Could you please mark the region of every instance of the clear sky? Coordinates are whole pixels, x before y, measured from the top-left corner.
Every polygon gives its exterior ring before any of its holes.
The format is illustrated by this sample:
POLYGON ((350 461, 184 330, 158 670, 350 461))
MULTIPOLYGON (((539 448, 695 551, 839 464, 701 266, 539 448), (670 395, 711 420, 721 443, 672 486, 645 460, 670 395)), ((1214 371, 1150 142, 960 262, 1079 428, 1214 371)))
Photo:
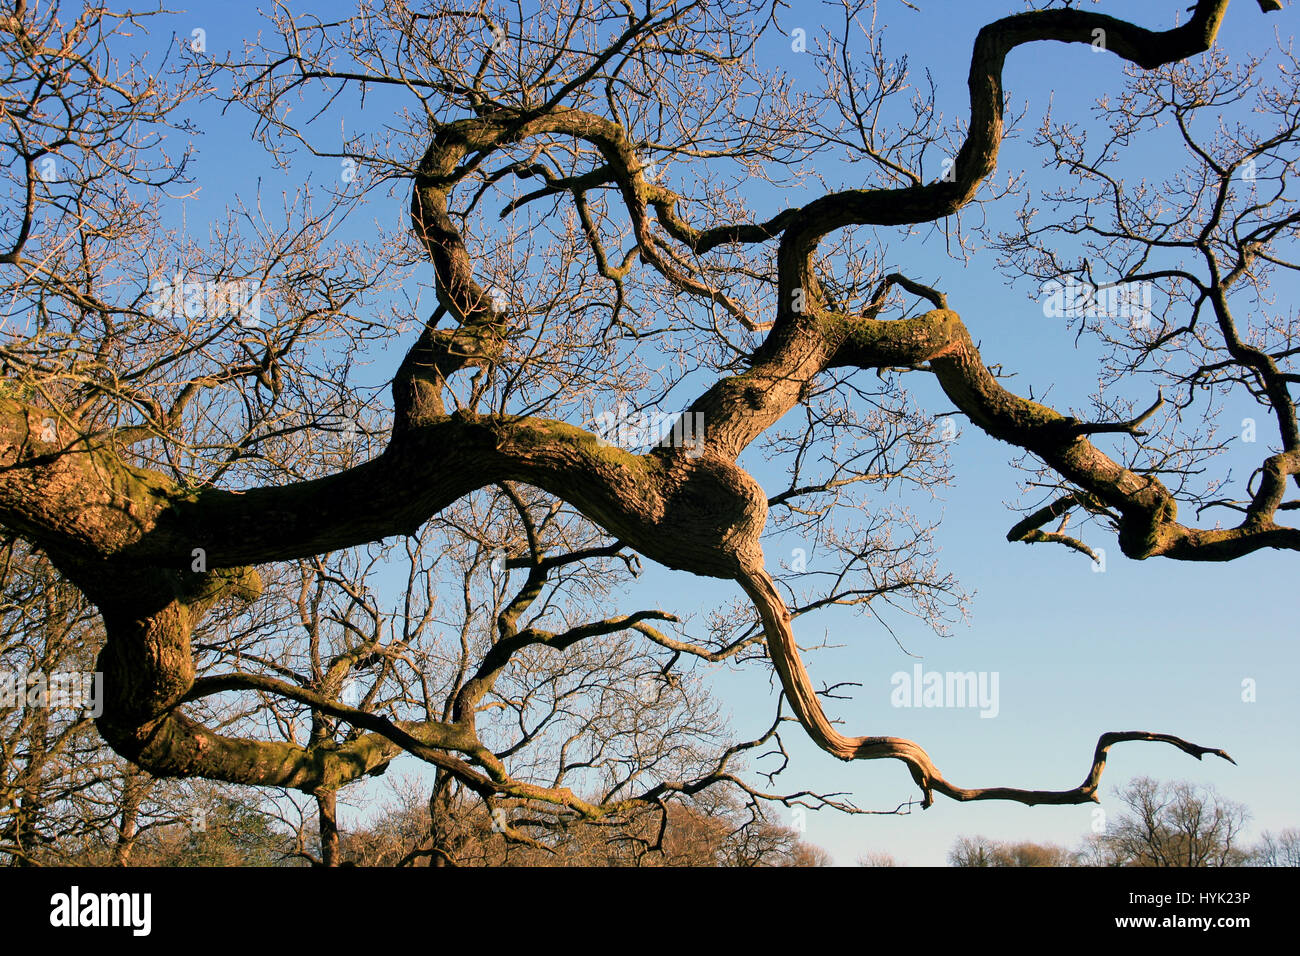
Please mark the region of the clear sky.
MULTIPOLYGON (((871 618, 835 613, 799 619, 800 641, 843 645, 807 657, 814 682, 857 681, 855 697, 827 707, 846 733, 908 736, 926 747, 948 780, 962 786, 1073 787, 1084 777, 1098 734, 1112 729, 1166 732, 1231 752, 1238 766, 1209 757, 1201 763, 1164 745, 1132 743, 1114 748, 1103 783, 1106 810, 1117 810, 1113 790, 1137 775, 1201 782, 1252 808, 1252 832, 1300 825, 1297 803, 1300 650, 1296 641, 1295 555, 1267 552, 1224 565, 1127 560, 1113 540, 1089 539, 1106 549, 1106 571, 1097 574, 1086 557, 1055 546, 1006 543, 1019 474, 1007 464, 1013 450, 965 424, 952 449, 957 479, 930 508, 945 518, 937 536, 943 563, 974 596, 970 622, 943 639, 908 618, 893 618, 903 649, 871 618), (919 663, 928 670, 998 673, 997 717, 981 718, 977 709, 891 707, 891 675, 919 663), (1256 681, 1256 702, 1242 701, 1242 681, 1256 681)), ((1022 373, 1011 385, 1023 395, 1030 384, 1058 406, 1083 407, 1098 383, 1092 347, 1042 312, 1025 285, 1009 288, 987 255, 964 264, 945 256, 941 236, 892 241, 892 256, 907 275, 943 289, 980 344, 986 361, 1022 373)), ((903 816, 846 816, 830 812, 810 814, 806 836, 847 865, 867 851, 884 851, 910 864, 939 864, 960 834, 1075 844, 1091 829, 1093 807, 1029 807, 1006 803, 957 804, 940 797, 933 808, 903 816)), ((981 24, 1025 7, 1013 0, 917 1, 918 13, 896 0, 881 0, 889 53, 908 53, 914 76, 931 70, 945 117, 964 115, 970 45, 981 24)), ((1051 95, 1061 116, 1122 87, 1120 62, 1086 48, 1049 44, 1013 52, 1004 75, 1010 104, 1027 104, 1031 130, 1051 95)), ((201 107, 197 180, 203 193, 185 209, 191 231, 238 193, 251 194, 258 174, 287 187, 318 166, 299 158, 279 180, 269 173, 259 148, 249 142, 245 120, 201 107)), ((862 808, 890 809, 916 793, 904 766, 896 761, 843 764, 787 732, 794 759, 783 786, 849 792, 862 808)), ((238 49, 258 26, 252 3, 195 3, 174 18, 178 35, 202 26, 211 50, 238 49)), ((767 674, 751 667, 738 674, 716 671, 716 692, 731 711, 737 735, 750 736, 770 723, 773 700, 767 674)), ((1265 17, 1254 2, 1237 1, 1229 11, 1220 41, 1232 54, 1273 45, 1275 28, 1288 38, 1296 25, 1293 10, 1265 17)), ((734 593, 722 583, 652 569, 627 608, 642 594, 673 594, 672 611, 701 613, 734 593)), ((760 46, 760 57, 806 86, 819 79, 787 40, 775 35, 760 46)), ((1094 8, 1166 28, 1187 2, 1101 3, 1094 8)), ((833 6, 801 2, 783 16, 782 26, 816 36, 840 17, 833 6)), ((1023 170, 1032 189, 1042 161, 1021 138, 1006 145, 997 175, 1023 170)), ((1156 179, 1169 171, 1166 151, 1137 142, 1131 156, 1156 179)), ((938 413, 952 406, 925 375, 909 383, 924 406, 938 413)), ((788 559, 798 540, 768 543, 769 562, 788 559)), ((310 6, 321 15, 349 13, 354 4, 323 0, 310 6)), ((755 189, 756 205, 780 203, 780 196, 755 189)), ((367 212, 392 220, 403 208, 367 212)))

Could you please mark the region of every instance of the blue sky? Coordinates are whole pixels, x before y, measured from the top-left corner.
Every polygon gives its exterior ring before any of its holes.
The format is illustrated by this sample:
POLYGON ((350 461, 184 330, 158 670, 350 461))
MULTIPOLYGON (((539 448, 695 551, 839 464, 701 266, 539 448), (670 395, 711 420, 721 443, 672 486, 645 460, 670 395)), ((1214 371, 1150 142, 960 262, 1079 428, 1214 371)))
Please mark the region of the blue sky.
MULTIPOLYGON (((944 640, 917 626, 903 644, 930 670, 999 672, 999 717, 982 720, 975 710, 891 708, 889 676, 913 666, 889 637, 862 620, 808 623, 799 636, 813 643, 819 623, 844 650, 810 657, 812 674, 864 682, 856 703, 838 705, 848 731, 906 736, 923 743, 948 779, 963 786, 1072 787, 1083 778, 1098 734, 1108 730, 1142 729, 1170 733, 1231 752, 1238 767, 1211 757, 1200 763, 1161 744, 1129 744, 1113 748, 1103 783, 1103 809, 1117 811, 1113 790, 1137 774, 1209 784, 1251 808, 1255 830, 1293 825, 1299 815, 1287 782, 1296 780, 1300 718, 1295 677, 1300 662, 1290 589, 1295 557, 1270 551, 1225 566, 1127 560, 1111 540, 1088 539, 1106 548, 1106 571, 1097 574, 1087 558, 1059 547, 1007 543, 1004 534, 1017 517, 1001 503, 1015 499, 1017 473, 1006 465, 1012 449, 967 426, 954 444, 955 486, 942 491, 945 521, 937 536, 945 566, 975 593, 971 623, 944 640), (1257 702, 1242 702, 1242 680, 1256 680, 1257 702)), ((1052 402, 1082 406, 1097 385, 1089 348, 1024 297, 1027 285, 1009 289, 986 256, 965 267, 946 258, 938 242, 910 241, 904 253, 894 250, 907 272, 943 288, 980 345, 985 359, 1021 373, 1009 388, 1052 387, 1052 402)), ((939 800, 932 809, 902 817, 809 816, 808 838, 829 848, 842 864, 871 849, 913 864, 938 864, 959 834, 1077 844, 1093 825, 1092 807, 1028 807, 999 803, 956 804, 939 800)), ((889 50, 909 52, 912 70, 934 72, 940 110, 950 117, 963 111, 970 43, 981 24, 1016 9, 1011 3, 921 4, 921 15, 886 3, 889 50), (933 30, 934 14, 941 10, 943 30, 933 30)), ((1025 126, 1031 128, 1052 94, 1059 117, 1121 87, 1120 63, 1082 47, 1042 44, 1015 50, 1003 75, 1010 105, 1029 104, 1025 126)), ((814 785, 852 790, 864 807, 891 808, 911 783, 903 766, 843 765, 809 747, 796 764, 814 785)), ((1231 52, 1272 46, 1274 26, 1289 36, 1290 13, 1264 18, 1254 4, 1235 3, 1219 40, 1231 52)), ((1023 171, 1032 189, 1042 159, 1017 138, 1004 147, 997 176, 1023 171)), ((1168 172, 1168 155, 1137 141, 1132 158, 1154 180, 1168 172)), ((1144 26, 1165 26, 1161 4, 1143 4, 1144 26)), ((935 411, 950 407, 935 387, 917 390, 935 411)), ((1134 17, 1133 6, 1099 5, 1098 10, 1134 17)), ((818 22, 802 4, 790 24, 807 16, 810 36, 818 22)))
MULTIPOLYGON (((1299 766, 1296 629, 1291 591, 1295 556, 1269 551, 1226 565, 1127 560, 1111 540, 1088 538, 1106 549, 1106 570, 1099 574, 1085 557, 1058 547, 1007 543, 1004 535, 1017 518, 1002 502, 1015 500, 1018 473, 1006 464, 1013 449, 967 426, 953 445, 956 486, 942 490, 944 522, 937 535, 945 567, 975 593, 970 624, 944 639, 918 626, 899 635, 927 670, 999 672, 1000 713, 983 720, 975 710, 891 708, 889 675, 914 666, 889 636, 862 619, 806 622, 797 632, 806 644, 826 635, 845 649, 809 657, 813 679, 860 680, 864 685, 854 703, 836 702, 847 732, 907 736, 924 745, 948 779, 962 786, 1073 787, 1083 778, 1099 733, 1139 729, 1170 733, 1229 751, 1239 766, 1210 757, 1200 763, 1168 746, 1135 743, 1113 747, 1103 782, 1103 810, 1119 811, 1113 791, 1137 775, 1201 782, 1252 808, 1254 831, 1294 826, 1300 814, 1289 789, 1299 766), (1256 680, 1257 701, 1242 701, 1244 679, 1256 680)), ((1010 386, 1022 395, 1030 384, 1057 404, 1082 406, 1096 387, 1095 352, 1024 296, 1029 286, 1008 287, 987 256, 965 265, 949 260, 934 239, 892 249, 906 272, 942 288, 981 346, 985 361, 1021 373, 1010 386)), ((883 851, 916 865, 941 864, 954 839, 963 833, 1075 845, 1092 829, 1093 807, 1028 807, 997 802, 959 804, 939 799, 933 808, 903 817, 810 814, 807 835, 847 864, 864 851, 883 851)), ((938 90, 937 107, 949 118, 965 110, 970 45, 981 24, 1019 8, 1011 3, 921 4, 922 14, 885 2, 888 50, 908 53, 913 71, 932 70, 938 90)), ((1015 50, 1003 75, 1009 104, 1030 107, 1024 125, 1031 130, 1052 95, 1059 118, 1076 114, 1096 97, 1122 88, 1120 63, 1085 47, 1042 44, 1015 50)), ((844 765, 807 744, 794 766, 812 786, 851 790, 862 806, 885 810, 907 796, 910 780, 901 763, 844 765)), ((1219 40, 1231 52, 1272 47, 1275 26, 1287 37, 1295 22, 1289 13, 1264 18, 1253 3, 1232 5, 1219 40)), ((1024 172, 1032 189, 1042 159, 1019 138, 1006 143, 996 176, 1024 172)), ((1133 163, 1154 180, 1169 172, 1167 154, 1138 140, 1132 151, 1133 163)), ((816 31, 815 5, 801 5, 787 23, 816 31)), ((1144 26, 1167 26, 1163 4, 1143 4, 1144 26)), ((936 412, 951 407, 933 384, 916 391, 936 412)), ((1101 11, 1135 17, 1134 5, 1099 5, 1101 11)))
MULTIPOLYGON (((1099 574, 1085 557, 1058 547, 1006 543, 1019 474, 1007 464, 1013 450, 966 425, 952 447, 956 480, 930 507, 945 518, 937 536, 944 564, 974 596, 970 626, 959 625, 948 639, 896 618, 898 635, 909 656, 872 619, 834 612, 798 621, 801 642, 843 644, 807 657, 814 681, 849 680, 862 683, 853 700, 831 702, 847 733, 907 736, 925 745, 948 780, 962 786, 1072 787, 1081 780, 1101 731, 1138 729, 1165 732, 1231 752, 1238 766, 1209 757, 1202 764, 1164 745, 1132 743, 1114 748, 1103 783, 1105 810, 1118 810, 1112 791, 1137 775, 1205 783, 1252 808, 1252 833, 1300 824, 1297 808, 1300 651, 1295 638, 1295 556, 1269 552, 1217 565, 1127 560, 1112 540, 1089 539, 1106 549, 1106 570, 1099 574), (983 720, 975 709, 906 709, 890 707, 891 675, 919 662, 928 670, 998 672, 1000 697, 998 717, 983 720), (1257 681, 1257 701, 1242 701, 1242 681, 1257 681)), ((1098 383, 1093 349, 1027 298, 1028 286, 1008 287, 988 255, 963 264, 945 256, 941 236, 892 241, 891 254, 909 276, 943 288, 981 346, 985 360, 1022 373, 1011 387, 1047 389, 1056 405, 1083 407, 1098 383)), ((959 834, 1077 844, 1094 821, 1092 806, 1032 808, 1002 803, 957 804, 940 798, 932 809, 899 817, 810 813, 806 836, 848 865, 860 854, 880 850, 910 864, 939 864, 959 834)), ((955 3, 919 0, 919 14, 895 0, 881 0, 889 53, 908 52, 914 76, 932 70, 943 115, 964 115, 970 45, 981 24, 1024 7, 1010 0, 955 3)), ((1011 55, 1004 77, 1010 103, 1029 105, 1026 127, 1032 128, 1052 94, 1060 116, 1122 88, 1121 64, 1108 54, 1054 44, 1021 48, 1011 55)), ((282 177, 270 174, 242 119, 201 107, 197 181, 203 192, 185 211, 191 232, 238 192, 247 196, 256 171, 276 192, 325 167, 299 157, 282 177)), ((849 792, 862 808, 890 809, 916 792, 903 765, 893 761, 843 764, 787 732, 794 759, 783 786, 849 792)), ((174 18, 178 35, 201 25, 211 50, 238 49, 257 27, 252 4, 195 3, 174 18)), ((742 737, 758 732, 769 723, 773 699, 766 674, 752 667, 739 674, 717 672, 716 688, 742 737)), ((1254 3, 1239 0, 1230 10, 1219 41, 1233 54, 1272 46, 1275 27, 1288 37, 1295 23, 1290 11, 1265 17, 1254 3)), ((653 569, 628 602, 670 586, 676 611, 701 612, 734 594, 726 584, 653 569)), ((799 84, 815 82, 810 62, 775 35, 760 45, 760 62, 787 70, 799 84)), ((1163 28, 1187 3, 1097 4, 1102 12, 1142 17, 1143 24, 1163 28)), ((831 6, 800 4, 781 18, 786 30, 802 27, 811 39, 838 19, 831 6)), ((1024 170, 1032 189, 1042 160, 1020 139, 1006 144, 997 175, 1024 170)), ((1131 159, 1155 179, 1167 172, 1168 153, 1138 141, 1131 159)), ((931 381, 909 382, 923 406, 936 412, 952 407, 931 381)), ((769 563, 787 559, 799 541, 785 538, 768 546, 769 563)), ((320 1, 313 11, 347 13, 353 5, 320 1)), ((391 222, 403 207, 366 212, 391 222)), ((781 198, 755 191, 757 207, 781 198)))

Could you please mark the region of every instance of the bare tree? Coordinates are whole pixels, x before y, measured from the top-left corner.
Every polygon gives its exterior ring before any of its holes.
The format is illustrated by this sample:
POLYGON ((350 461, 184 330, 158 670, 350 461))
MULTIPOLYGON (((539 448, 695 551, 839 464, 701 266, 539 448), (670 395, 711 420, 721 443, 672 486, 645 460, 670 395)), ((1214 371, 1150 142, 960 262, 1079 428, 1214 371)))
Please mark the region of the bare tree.
POLYGON ((1275 834, 1270 831, 1264 831, 1259 842, 1251 853, 1250 863, 1259 866, 1273 866, 1300 867, 1300 828, 1289 827, 1275 834))
POLYGON ((92 727, 94 688, 82 680, 103 638, 92 609, 76 589, 60 578, 55 568, 22 542, 10 539, 0 550, 0 687, 0 858, 18 865, 30 865, 58 853, 104 823, 115 807, 107 792, 122 763, 102 745, 92 727))
MULTIPOLYGON (((102 615, 106 706, 96 725, 112 749, 156 777, 200 777, 310 795, 329 835, 330 795, 408 752, 493 809, 597 822, 723 782, 761 800, 733 771, 744 753, 775 743, 783 714, 760 739, 724 749, 711 764, 583 796, 558 777, 511 770, 511 746, 482 715, 500 678, 541 654, 609 653, 605 639, 653 644, 666 688, 680 663, 766 651, 794 717, 819 747, 844 760, 893 758, 906 763, 922 795, 1060 805, 1094 801, 1110 745, 1130 740, 1167 742, 1196 757, 1226 752, 1153 731, 1102 734, 1083 783, 1067 791, 957 787, 912 740, 843 734, 827 715, 793 637, 793 618, 836 604, 881 616, 892 604, 940 628, 963 604, 934 559, 928 524, 901 510, 866 512, 865 495, 948 480, 943 444, 902 385, 907 375, 933 375, 962 416, 1039 462, 1055 493, 1010 532, 1012 540, 1082 543, 1062 528, 1076 510, 1106 521, 1128 557, 1226 561, 1264 548, 1300 548, 1284 493, 1300 471, 1290 322, 1254 302, 1270 270, 1294 269, 1295 60, 1283 55, 1281 86, 1230 81, 1212 49, 1228 0, 1199 0, 1180 24, 1160 31, 1052 3, 983 27, 972 49, 969 116, 954 130, 939 129, 873 35, 869 8, 846 4, 842 29, 812 51, 827 80, 822 94, 803 98, 757 64, 753 38, 781 27, 764 2, 553 2, 534 12, 387 2, 333 22, 278 6, 263 40, 223 59, 186 45, 182 61, 146 68, 114 59, 125 29, 149 18, 89 8, 65 24, 49 6, 18 2, 3 23, 3 169, 10 207, 0 238, 6 320, 0 412, 0 524, 42 552, 102 615), (890 265, 874 235, 942 222, 962 248, 961 212, 1001 196, 991 181, 1005 129, 1003 63, 1021 45, 1100 42, 1104 50, 1133 66, 1131 125, 1251 91, 1277 129, 1190 147, 1198 174, 1155 211, 1149 197, 1110 197, 1102 163, 1075 156, 1069 135, 1043 128, 1059 162, 1102 192, 1119 224, 1096 236, 1111 254, 1042 267, 1052 233, 1029 223, 1005 244, 1010 269, 1060 280, 1106 266, 1124 279, 1166 283, 1166 317, 1143 338, 1132 362, 1192 357, 1175 379, 1186 394, 1241 386, 1270 410, 1279 440, 1239 499, 1207 494, 1182 481, 1206 446, 1179 433, 1187 398, 1132 415, 1104 402, 1096 418, 1065 414, 1005 389, 946 294, 890 265), (199 675, 205 621, 261 613, 285 566, 319 576, 322 557, 409 537, 475 491, 511 499, 521 543, 505 560, 521 579, 490 635, 453 668, 441 709, 405 695, 358 707, 340 698, 340 681, 374 651, 381 674, 394 664, 362 626, 369 605, 356 601, 352 639, 289 675, 280 659, 199 675), (168 232, 163 205, 186 186, 185 155, 170 153, 162 132, 184 133, 187 101, 213 89, 249 111, 273 162, 297 155, 339 165, 337 185, 287 198, 280 212, 251 197, 201 243, 168 232), (707 636, 664 633, 676 615, 659 607, 608 615, 578 604, 525 625, 520 619, 563 566, 634 557, 737 586, 744 597, 707 636), (847 150, 856 180, 764 217, 747 208, 744 181, 810 188, 818 162, 847 150), (770 511, 774 529, 795 525, 838 560, 825 580, 779 573, 762 552, 770 511), (590 423, 623 402, 636 412, 684 398, 666 439, 634 442, 590 423), (335 230, 385 195, 410 202, 410 223, 360 242, 335 230), (581 545, 544 546, 535 530, 552 502, 579 522, 581 545), (789 485, 769 494, 737 460, 751 445, 786 470, 789 485), (1180 521, 1179 501, 1240 507, 1240 524, 1208 527, 1180 521), (359 367, 388 344, 403 352, 387 401, 359 367), (1253 160, 1260 200, 1234 193, 1232 171, 1253 160), (1200 269, 1149 265, 1144 252, 1176 249, 1200 269), (436 305, 418 297, 417 264, 432 264, 436 305), (1199 91, 1140 106, 1164 82, 1199 91), (311 714, 305 738, 282 719, 298 710, 311 714), (1258 328, 1243 333, 1237 309, 1259 312, 1258 328), (862 69, 847 54, 860 41, 871 51, 862 69), (1169 429, 1165 443, 1140 433, 1153 422, 1169 429), (284 726, 248 729, 259 713, 284 726)), ((1085 242, 1101 220, 1095 214, 1057 229, 1085 242)), ((776 800, 824 805, 828 798, 775 793, 776 800)))
POLYGON ((1242 845, 1243 828, 1249 816, 1245 806, 1222 797, 1211 788, 1200 788, 1186 781, 1162 783, 1141 776, 1121 790, 1118 795, 1128 809, 1095 840, 1094 864, 1113 866, 1171 866, 1196 867, 1241 865, 1248 859, 1247 848, 1242 845))
POLYGON ((259 801, 231 787, 202 780, 162 780, 137 769, 110 750, 94 731, 93 716, 103 693, 93 666, 104 639, 101 624, 86 601, 40 554, 11 539, 0 552, 0 649, 4 652, 0 674, 0 862, 16 865, 160 865, 193 860, 249 862, 250 857, 215 851, 212 846, 229 828, 222 825, 223 817, 257 818, 259 801))
POLYGON ((393 801, 375 819, 344 837, 345 855, 363 865, 443 865, 451 861, 460 866, 678 866, 704 867, 737 866, 759 867, 830 866, 830 856, 824 849, 802 841, 797 830, 779 825, 765 815, 754 816, 747 807, 715 790, 706 791, 703 799, 673 803, 664 815, 645 810, 624 820, 581 823, 548 831, 537 846, 513 842, 481 807, 467 804, 446 818, 442 829, 456 828, 456 840, 440 844, 440 852, 432 854, 426 851, 430 826, 430 804, 419 799, 423 789, 411 782, 396 786, 393 801))
POLYGON ((1063 847, 1053 844, 1043 844, 1026 841, 996 841, 980 836, 959 838, 948 853, 948 862, 955 867, 1056 867, 1073 865, 1076 855, 1063 847))

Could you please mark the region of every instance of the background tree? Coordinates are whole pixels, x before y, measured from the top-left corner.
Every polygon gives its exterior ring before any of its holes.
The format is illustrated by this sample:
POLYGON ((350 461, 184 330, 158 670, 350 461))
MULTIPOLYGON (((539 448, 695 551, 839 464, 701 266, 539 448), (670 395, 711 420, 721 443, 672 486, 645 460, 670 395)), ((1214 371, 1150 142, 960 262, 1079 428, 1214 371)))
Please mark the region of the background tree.
POLYGON ((865 867, 895 867, 899 865, 898 861, 890 854, 876 851, 860 855, 857 859, 857 865, 865 867))
POLYGON ((0 551, 0 678, 0 858, 22 866, 61 853, 106 822, 116 809, 110 790, 124 763, 103 746, 92 724, 94 689, 86 687, 80 677, 90 669, 102 636, 92 609, 76 589, 60 579, 56 570, 24 542, 10 538, 0 551), (76 683, 53 688, 57 699, 50 699, 52 675, 76 676, 76 683))
POLYGON ((513 842, 481 807, 466 801, 436 829, 442 841, 437 853, 429 853, 430 802, 419 798, 420 788, 402 786, 387 809, 369 823, 345 835, 343 854, 363 865, 576 866, 609 866, 778 867, 830 865, 830 856, 824 849, 802 841, 797 830, 777 824, 761 806, 756 809, 712 790, 704 792, 703 799, 671 803, 664 814, 644 810, 627 820, 607 823, 581 823, 547 830, 535 845, 513 842))
POLYGON ((1290 827, 1275 834, 1265 830, 1250 857, 1250 864, 1260 866, 1279 866, 1296 867, 1300 866, 1300 828, 1290 827))
POLYGON ((948 860, 950 865, 956 867, 1056 867, 1072 865, 1076 857, 1068 849, 1052 844, 1042 844, 1026 841, 994 841, 981 836, 960 838, 949 852, 948 860))
POLYGON ((1266 830, 1253 848, 1244 844, 1244 827, 1250 815, 1245 805, 1226 799, 1209 787, 1201 787, 1189 781, 1161 782, 1140 776, 1116 792, 1127 810, 1110 820, 1102 833, 1091 835, 1075 849, 1023 841, 997 841, 980 836, 959 838, 949 851, 948 860, 951 866, 1172 866, 1217 867, 1250 865, 1265 866, 1300 866, 1295 850, 1298 831, 1291 827, 1275 835, 1266 830))
POLYGON ((1127 810, 1118 819, 1109 821, 1106 830, 1095 840, 1093 860, 1101 866, 1169 866, 1194 867, 1243 865, 1249 858, 1248 848, 1242 845, 1243 830, 1250 814, 1245 806, 1222 797, 1210 787, 1199 787, 1185 781, 1163 783, 1139 776, 1118 793, 1127 810))
MULTIPOLYGON (((668 812, 669 798, 723 784, 758 799, 826 805, 834 798, 760 792, 734 773, 743 754, 780 742, 781 713, 766 734, 700 760, 671 748, 647 776, 597 750, 608 787, 575 791, 564 760, 544 774, 512 759, 532 733, 529 703, 504 688, 538 656, 629 653, 623 641, 648 641, 669 703, 605 693, 579 719, 589 728, 690 710, 680 663, 766 653, 793 716, 816 744, 841 759, 900 759, 921 795, 1070 805, 1094 800, 1110 745, 1131 740, 1166 742, 1196 757, 1226 752, 1153 731, 1102 734, 1082 784, 1065 791, 956 787, 910 739, 844 735, 827 715, 793 638, 793 618, 839 604, 878 616, 894 605, 941 629, 964 605, 934 557, 929 524, 901 510, 868 513, 864 494, 948 479, 943 446, 902 385, 907 375, 933 376, 962 416, 1040 465, 1053 498, 1011 529, 1011 539, 1088 547, 1062 529, 1075 511, 1102 519, 1130 558, 1225 561, 1265 548, 1300 548, 1285 490, 1300 472, 1290 320, 1257 305, 1270 270, 1293 270, 1296 61, 1282 54, 1280 83, 1230 82, 1210 51, 1228 2, 1204 0, 1163 31, 1054 4, 989 23, 975 39, 966 123, 947 132, 907 103, 860 6, 845 5, 844 32, 818 49, 826 90, 802 99, 754 61, 754 37, 775 26, 768 4, 558 2, 532 12, 386 3, 331 22, 278 8, 262 40, 223 60, 187 45, 184 63, 147 69, 114 58, 141 16, 90 8, 69 21, 20 0, 3 23, 3 170, 11 213, 0 228, 7 339, 0 353, 0 524, 43 553, 101 614, 106 703, 96 728, 115 751, 155 777, 197 777, 302 794, 316 803, 324 863, 337 860, 331 805, 338 791, 408 753, 437 768, 435 793, 470 792, 516 842, 541 842, 523 829, 668 812), (1160 285, 1169 302, 1131 360, 1156 364, 1183 389, 1178 400, 1131 416, 1121 400, 1100 402, 1097 416, 1061 412, 1006 390, 945 293, 890 267, 871 233, 945 222, 1001 194, 990 185, 1006 126, 1002 66, 1016 47, 1045 42, 1098 43, 1137 69, 1116 142, 1161 110, 1179 115, 1241 96, 1260 109, 1254 127, 1189 147, 1193 172, 1162 207, 1103 175, 1106 161, 1075 156, 1072 134, 1044 126, 1058 164, 1090 184, 1067 197, 1057 232, 1107 251, 1045 269, 1055 280, 1100 269, 1160 285), (509 499, 523 546, 506 550, 521 583, 434 695, 386 684, 400 660, 365 600, 350 594, 297 670, 272 653, 250 666, 203 637, 276 612, 286 571, 320 576, 325 559, 417 535, 468 495, 509 499), (251 112, 257 138, 277 164, 299 151, 341 163, 340 184, 286 198, 279 212, 251 196, 200 243, 163 227, 162 204, 186 186, 186 159, 162 135, 183 136, 188 99, 214 90, 251 112), (537 604, 561 568, 636 556, 734 585, 744 597, 700 633, 664 634, 673 612, 537 604), (1240 495, 1225 498, 1182 481, 1206 450, 1189 421, 1193 396, 1243 387, 1271 413, 1278 439, 1240 495), (626 449, 585 426, 610 403, 642 408, 685 397, 672 440, 626 449), (818 161, 848 149, 855 180, 763 218, 748 208, 744 180, 810 187, 818 161), (801 580, 768 565, 761 535, 793 525, 837 557, 838 571, 801 580), (349 240, 338 227, 384 193, 411 206, 400 231, 349 240), (1178 504, 1238 506, 1236 526, 1187 524, 1178 504), (771 493, 737 462, 751 446, 790 480, 771 493), (390 344, 404 356, 389 380, 367 381, 359 366, 390 344), (362 660, 378 672, 360 707, 339 697, 362 660), (1267 202, 1234 193, 1232 171, 1251 161, 1267 202), (417 262, 432 265, 435 305, 413 295, 417 262), (538 534, 551 514, 575 525, 554 545, 538 534), (1107 212, 1069 219, 1095 186, 1107 212), (337 113, 380 121, 337 137, 337 113), (926 157, 948 148, 941 178, 928 177, 926 157), (846 55, 851 39, 868 47, 864 73, 846 55), (1156 251, 1197 261, 1197 268, 1150 262, 1156 251), (204 653, 227 666, 201 674, 204 653), (1260 321, 1243 333, 1241 308, 1260 321), (903 117, 889 135, 878 118, 903 117)), ((1026 215, 1024 229, 1004 240, 1009 269, 1038 276, 1055 233, 1026 215)), ((637 739, 625 723, 609 740, 637 739)))

